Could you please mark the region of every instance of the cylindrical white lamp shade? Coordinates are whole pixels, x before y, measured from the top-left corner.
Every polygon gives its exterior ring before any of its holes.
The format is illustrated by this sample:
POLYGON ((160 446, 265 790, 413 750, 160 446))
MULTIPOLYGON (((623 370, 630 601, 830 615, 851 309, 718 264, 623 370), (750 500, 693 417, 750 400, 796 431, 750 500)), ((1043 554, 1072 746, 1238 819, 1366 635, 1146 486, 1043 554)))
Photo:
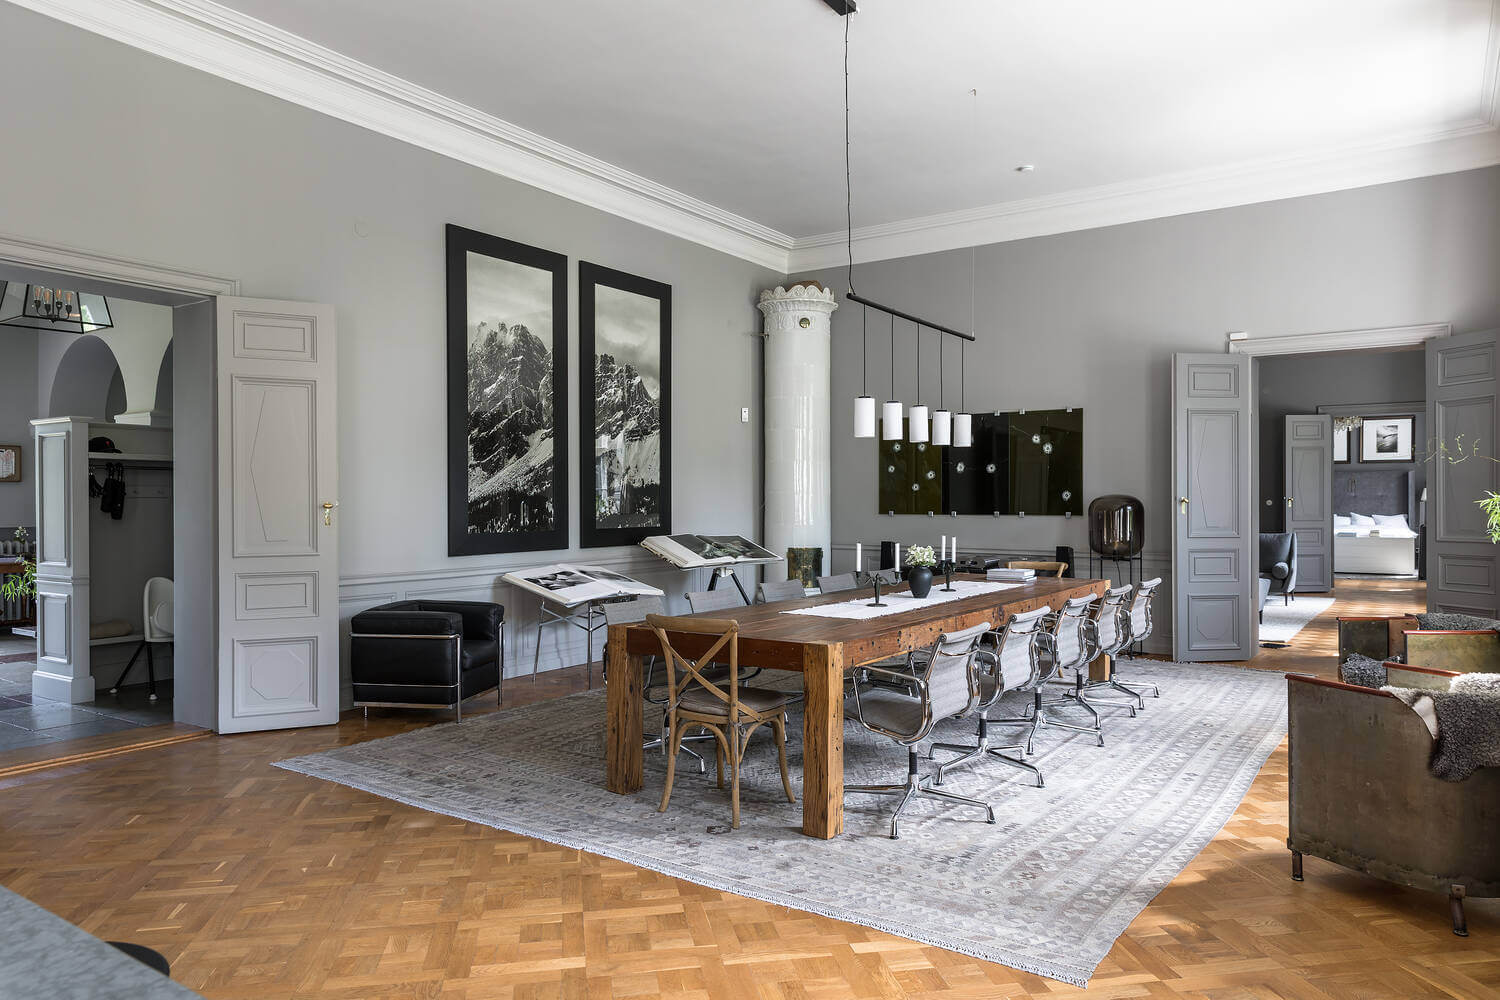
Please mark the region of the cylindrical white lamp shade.
POLYGON ((873 438, 875 434, 875 400, 868 396, 861 396, 856 399, 854 415, 854 438, 873 438))
POLYGON ((928 408, 924 405, 917 404, 910 408, 908 421, 909 439, 910 443, 927 443, 929 436, 928 408))
POLYGON ((949 446, 952 442, 953 417, 951 411, 944 409, 935 410, 932 416, 931 435, 931 443, 936 446, 949 446))
POLYGON ((887 441, 900 440, 903 435, 902 417, 903 411, 902 404, 898 401, 887 401, 882 407, 882 439, 887 441))
POLYGON ((953 417, 953 446, 965 448, 972 446, 972 415, 967 413, 959 413, 953 417))

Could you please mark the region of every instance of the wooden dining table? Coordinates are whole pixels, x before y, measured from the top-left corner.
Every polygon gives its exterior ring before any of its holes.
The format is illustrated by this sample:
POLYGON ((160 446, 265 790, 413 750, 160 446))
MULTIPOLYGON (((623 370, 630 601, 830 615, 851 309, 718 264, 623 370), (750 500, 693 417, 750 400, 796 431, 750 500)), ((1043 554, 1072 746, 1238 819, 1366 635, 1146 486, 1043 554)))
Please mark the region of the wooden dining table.
MULTIPOLYGON (((742 667, 802 673, 804 696, 803 757, 803 834, 828 840, 843 833, 844 766, 844 674, 857 667, 928 646, 940 635, 987 622, 997 629, 1012 615, 1046 605, 1056 608, 1069 599, 1087 594, 1102 595, 1109 585, 1106 580, 1039 578, 1029 583, 864 620, 785 614, 788 610, 871 598, 870 590, 838 592, 793 600, 714 611, 691 617, 735 620, 738 624, 738 662, 742 667)), ((643 691, 645 659, 663 653, 657 635, 642 624, 609 626, 607 672, 606 787, 619 794, 631 794, 643 788, 643 691)), ((690 657, 705 653, 715 637, 691 632, 674 632, 667 636, 679 654, 690 657)), ((953 579, 984 580, 982 576, 957 576, 953 579)), ((899 593, 906 589, 901 585, 885 591, 899 593)))

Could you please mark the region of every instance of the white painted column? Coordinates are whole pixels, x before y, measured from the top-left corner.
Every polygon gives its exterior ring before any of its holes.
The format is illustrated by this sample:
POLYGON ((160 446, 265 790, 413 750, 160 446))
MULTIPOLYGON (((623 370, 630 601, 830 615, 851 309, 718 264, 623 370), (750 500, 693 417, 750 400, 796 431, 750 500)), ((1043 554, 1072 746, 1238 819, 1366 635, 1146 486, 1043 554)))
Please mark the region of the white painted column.
MULTIPOLYGON (((831 313, 838 307, 833 293, 816 284, 762 291, 758 305, 765 318, 765 363, 763 405, 765 444, 765 546, 782 557, 792 548, 820 548, 823 574, 831 573, 831 313)), ((765 567, 766 580, 784 579, 787 575, 785 563, 765 567)))
POLYGON ((86 418, 65 417, 34 420, 37 551, 37 594, 36 605, 38 660, 32 678, 32 696, 75 704, 94 700, 95 688, 90 665, 90 608, 87 446, 90 428, 86 418))

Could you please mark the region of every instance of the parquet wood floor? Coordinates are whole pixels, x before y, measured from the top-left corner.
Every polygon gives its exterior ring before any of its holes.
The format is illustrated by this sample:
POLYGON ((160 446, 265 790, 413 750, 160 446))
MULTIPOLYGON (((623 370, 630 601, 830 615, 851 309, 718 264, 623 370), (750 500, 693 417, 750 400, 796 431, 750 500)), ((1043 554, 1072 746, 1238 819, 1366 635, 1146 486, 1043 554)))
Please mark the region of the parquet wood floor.
MULTIPOLYGON (((269 766, 278 759, 423 726, 441 716, 392 711, 365 722, 353 712, 334 728, 214 738, 0 780, 0 882, 100 936, 149 944, 169 957, 176 979, 212 998, 508 998, 833 1000, 837 998, 1212 998, 1218 1000, 1500 997, 1500 905, 1471 900, 1469 939, 1450 934, 1444 898, 1394 887, 1308 858, 1306 883, 1290 881, 1286 848, 1286 753, 1273 754, 1229 824, 1121 936, 1087 991, 867 929, 705 888, 603 858, 440 816, 269 766)), ((583 685, 581 668, 508 683, 511 703, 559 696, 583 685)), ((1362 585, 1348 595, 1371 606, 1399 600, 1362 585)))

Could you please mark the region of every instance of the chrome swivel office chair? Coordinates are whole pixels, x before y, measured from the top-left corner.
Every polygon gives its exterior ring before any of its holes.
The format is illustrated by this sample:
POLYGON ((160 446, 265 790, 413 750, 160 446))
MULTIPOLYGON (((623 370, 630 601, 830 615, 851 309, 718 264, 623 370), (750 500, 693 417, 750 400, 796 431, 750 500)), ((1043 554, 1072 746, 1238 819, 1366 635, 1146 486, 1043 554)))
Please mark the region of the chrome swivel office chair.
POLYGON ((928 660, 915 670, 915 676, 875 667, 864 668, 872 675, 888 675, 888 679, 915 687, 914 696, 883 688, 855 688, 849 713, 867 730, 888 737, 908 750, 908 773, 904 784, 845 786, 845 793, 863 793, 901 796, 891 817, 891 839, 899 839, 899 815, 914 797, 933 797, 985 809, 988 823, 995 823, 994 810, 988 803, 938 788, 919 775, 918 747, 941 719, 970 715, 978 707, 980 695, 979 641, 991 626, 986 622, 961 631, 940 635, 931 648, 928 660))
POLYGON ((1007 692, 1033 690, 1041 684, 1044 672, 1044 659, 1039 639, 1043 634, 1043 621, 1052 611, 1044 606, 1035 610, 1011 616, 1003 627, 986 638, 993 640, 992 648, 981 647, 977 655, 980 665, 980 699, 976 713, 978 720, 977 745, 934 742, 929 749, 929 757, 935 759, 935 751, 956 751, 961 755, 944 761, 936 769, 934 784, 940 786, 949 771, 988 757, 993 757, 1006 764, 1033 774, 1037 787, 1044 787, 1043 774, 1036 766, 1006 752, 1025 750, 1026 744, 994 745, 990 744, 988 712, 1007 692))
MULTIPOLYGON (((1129 605, 1127 620, 1130 634, 1126 646, 1132 646, 1143 642, 1152 635, 1154 627, 1153 604, 1154 595, 1163 582, 1159 577, 1144 581, 1137 586, 1134 596, 1129 605)), ((1160 690, 1157 685, 1146 682, 1119 685, 1129 693, 1134 694, 1139 698, 1138 690, 1149 691, 1154 698, 1160 698, 1160 690)))
POLYGON ((1090 634, 1086 626, 1092 606, 1098 598, 1089 594, 1065 602, 1057 611, 1044 620, 1044 630, 1039 638, 1046 656, 1043 674, 1035 688, 1032 709, 1027 716, 1002 719, 990 719, 991 723, 1030 724, 1026 742, 1027 755, 1034 753, 1034 738, 1038 728, 1051 727, 1096 735, 1099 747, 1104 745, 1100 715, 1088 702, 1065 696, 1048 699, 1044 694, 1044 686, 1060 679, 1076 685, 1076 681, 1061 676, 1066 671, 1082 671, 1086 678, 1089 663, 1093 658, 1090 634), (1090 713, 1094 725, 1086 726, 1065 721, 1050 710, 1065 707, 1079 707, 1090 713))
MULTIPOLYGON (((1127 615, 1127 603, 1132 590, 1130 585, 1108 589, 1097 605, 1089 621, 1096 657, 1107 656, 1113 661, 1130 642, 1130 633, 1127 615)), ((1080 696, 1094 707, 1127 708, 1133 718, 1144 704, 1139 695, 1119 682, 1115 676, 1118 664, 1111 662, 1111 678, 1104 680, 1088 680, 1083 683, 1080 696), (1130 697, 1128 702, 1100 699, 1094 692, 1106 692, 1111 690, 1120 692, 1130 697)))
POLYGON ((845 573, 833 575, 817 577, 818 588, 824 594, 857 589, 857 585, 854 573, 845 573))
POLYGON ((744 602, 736 591, 727 588, 697 592, 686 592, 685 597, 693 614, 745 607, 744 602))
POLYGON ((758 589, 758 603, 769 603, 787 600, 801 599, 805 597, 806 593, 801 580, 797 578, 781 581, 774 581, 762 582, 758 589))

